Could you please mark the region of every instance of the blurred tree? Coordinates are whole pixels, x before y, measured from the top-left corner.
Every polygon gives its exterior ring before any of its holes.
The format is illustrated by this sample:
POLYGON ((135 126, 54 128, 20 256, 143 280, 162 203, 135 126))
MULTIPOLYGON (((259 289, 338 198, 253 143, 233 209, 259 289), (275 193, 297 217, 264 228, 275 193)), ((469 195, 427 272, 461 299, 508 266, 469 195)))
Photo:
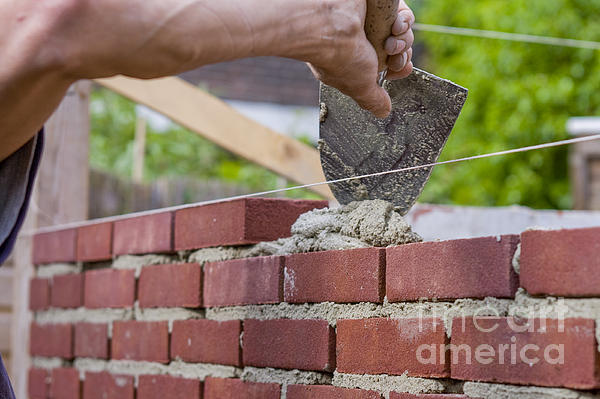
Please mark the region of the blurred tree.
MULTIPOLYGON (((441 158, 449 159, 525 146, 567 138, 565 127, 566 120, 573 116, 597 115, 600 110, 600 52, 533 44, 417 32, 416 37, 425 47, 424 68, 470 89, 468 101, 441 158)), ((438 167, 420 200, 424 202, 450 203, 469 205, 501 205, 520 204, 537 208, 569 208, 571 204, 567 159, 568 147, 556 148, 438 167)), ((520 0, 516 1, 482 0, 474 2, 459 2, 447 0, 412 1, 418 21, 423 23, 600 41, 600 0, 520 0)))
MULTIPOLYGON (((200 179, 218 179, 238 184, 252 191, 261 191, 281 188, 282 180, 274 173, 234 155, 184 128, 174 125, 165 131, 155 131, 150 123, 147 128, 146 155, 144 169, 144 179, 150 181, 162 177, 188 176, 200 179)), ((91 110, 90 163, 92 167, 129 179, 132 173, 132 156, 136 117, 135 103, 106 89, 99 88, 92 91, 91 110)), ((285 193, 288 197, 319 198, 307 190, 295 190, 285 193)))

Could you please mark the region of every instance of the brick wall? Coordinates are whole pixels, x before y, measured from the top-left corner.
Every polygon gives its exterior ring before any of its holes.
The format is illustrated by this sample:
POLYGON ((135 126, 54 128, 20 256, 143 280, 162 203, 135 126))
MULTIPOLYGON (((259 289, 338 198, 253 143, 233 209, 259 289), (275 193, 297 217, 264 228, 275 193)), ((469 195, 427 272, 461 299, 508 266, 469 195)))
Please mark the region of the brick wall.
POLYGON ((33 360, 29 375, 29 398, 203 398, 296 399, 513 398, 596 398, 600 384, 600 363, 597 322, 600 310, 600 228, 553 231, 527 231, 521 234, 396 246, 225 260, 236 252, 211 248, 219 245, 239 247, 290 235, 290 226, 301 212, 327 204, 317 201, 251 199, 126 219, 35 236, 36 277, 31 281, 31 353, 33 360))

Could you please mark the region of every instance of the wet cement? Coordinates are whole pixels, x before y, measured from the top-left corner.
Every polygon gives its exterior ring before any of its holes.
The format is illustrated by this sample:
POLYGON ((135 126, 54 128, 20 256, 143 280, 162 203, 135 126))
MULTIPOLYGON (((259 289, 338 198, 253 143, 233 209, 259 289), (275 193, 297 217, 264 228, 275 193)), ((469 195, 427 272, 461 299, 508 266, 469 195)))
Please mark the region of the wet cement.
POLYGON ((391 203, 380 200, 370 200, 351 203, 342 207, 316 209, 301 215, 293 225, 291 229, 292 236, 269 242, 263 242, 249 247, 222 247, 202 249, 194 252, 189 256, 188 261, 200 263, 259 256, 283 255, 308 252, 351 249, 371 247, 386 247, 423 241, 421 237, 416 233, 412 231, 411 227, 391 203))
POLYGON ((391 203, 380 200, 354 202, 338 208, 326 208, 310 211, 300 216, 291 228, 292 236, 272 242, 260 243, 255 246, 254 251, 255 255, 279 255, 305 252, 361 248, 374 246, 381 247, 404 244, 422 241, 421 237, 412 231, 411 227, 400 214, 396 211, 391 203))

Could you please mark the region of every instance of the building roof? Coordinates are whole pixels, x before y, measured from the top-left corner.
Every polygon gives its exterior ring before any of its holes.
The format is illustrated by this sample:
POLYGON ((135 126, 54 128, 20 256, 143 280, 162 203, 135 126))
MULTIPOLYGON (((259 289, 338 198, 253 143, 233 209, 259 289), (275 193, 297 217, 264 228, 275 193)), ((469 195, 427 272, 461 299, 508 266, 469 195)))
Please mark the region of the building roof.
POLYGON ((274 57, 257 57, 210 65, 180 75, 187 81, 205 88, 214 94, 225 99, 295 105, 318 106, 318 82, 314 77, 305 63, 289 59, 274 57))

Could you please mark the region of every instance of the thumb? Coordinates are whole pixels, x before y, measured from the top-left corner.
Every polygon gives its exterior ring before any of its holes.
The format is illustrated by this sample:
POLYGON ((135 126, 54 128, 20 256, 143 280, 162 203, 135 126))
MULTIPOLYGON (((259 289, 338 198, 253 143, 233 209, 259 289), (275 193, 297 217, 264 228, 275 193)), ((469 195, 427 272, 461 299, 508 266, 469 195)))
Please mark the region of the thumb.
POLYGON ((360 107, 370 112, 378 118, 385 118, 391 113, 391 100, 389 95, 386 90, 375 82, 374 81, 371 85, 367 86, 361 94, 354 97, 355 100, 360 107))

